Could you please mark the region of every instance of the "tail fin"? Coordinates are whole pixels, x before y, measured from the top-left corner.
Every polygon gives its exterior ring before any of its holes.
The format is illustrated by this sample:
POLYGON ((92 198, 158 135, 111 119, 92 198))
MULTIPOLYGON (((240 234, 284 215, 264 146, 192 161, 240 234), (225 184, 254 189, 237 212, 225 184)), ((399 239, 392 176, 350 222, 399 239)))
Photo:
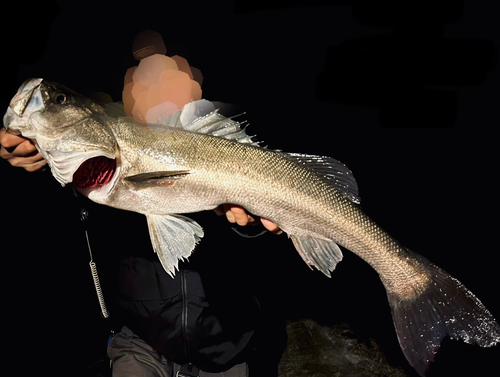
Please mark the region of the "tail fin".
POLYGON ((424 375, 438 350, 441 342, 444 337, 448 336, 452 339, 460 339, 467 343, 487 347, 493 346, 500 342, 500 327, 488 310, 463 284, 441 269, 419 256, 430 270, 432 281, 425 290, 413 299, 401 300, 397 294, 388 291, 388 297, 392 312, 393 320, 400 345, 407 359, 420 375, 424 375))

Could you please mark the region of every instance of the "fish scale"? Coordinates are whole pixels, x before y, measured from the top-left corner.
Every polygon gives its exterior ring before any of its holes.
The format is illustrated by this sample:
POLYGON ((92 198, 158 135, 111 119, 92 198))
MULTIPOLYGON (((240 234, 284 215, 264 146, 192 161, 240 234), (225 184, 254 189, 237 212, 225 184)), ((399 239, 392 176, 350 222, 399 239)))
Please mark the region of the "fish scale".
MULTIPOLYGON (((409 253, 372 221, 353 203, 348 200, 333 186, 316 173, 287 159, 284 154, 206 135, 172 129, 156 139, 150 153, 154 157, 135 167, 134 171, 122 174, 135 173, 135 170, 149 170, 153 171, 190 169, 194 172, 176 184, 178 188, 167 193, 157 188, 143 199, 148 203, 155 202, 160 209, 163 203, 163 213, 185 213, 210 209, 227 202, 240 205, 256 215, 271 219, 289 234, 321 236, 332 240, 355 253, 366 261, 387 281, 392 281, 394 276, 406 276, 406 281, 398 293, 408 295, 415 289, 422 291, 429 282, 426 272, 416 269, 411 260, 401 259, 401 255, 409 253), (181 158, 173 157, 164 167, 161 161, 162 151, 168 151, 169 156, 184 156, 181 158), (302 215, 293 217, 289 216, 291 210, 302 215), (193 201, 192 205, 186 206, 186 198, 193 201), (181 212, 181 208, 190 208, 181 212)), ((115 131, 119 145, 150 145, 154 135, 147 131, 147 139, 127 128, 125 132, 115 131)), ((392 283, 393 290, 400 287, 392 283)))

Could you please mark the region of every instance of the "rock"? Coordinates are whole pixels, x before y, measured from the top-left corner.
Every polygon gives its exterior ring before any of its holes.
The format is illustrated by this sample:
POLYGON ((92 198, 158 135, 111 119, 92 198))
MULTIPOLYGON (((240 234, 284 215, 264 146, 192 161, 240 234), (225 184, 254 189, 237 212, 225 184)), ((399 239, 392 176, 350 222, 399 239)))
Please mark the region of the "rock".
POLYGON ((318 377, 372 377, 376 376, 393 377, 407 377, 406 373, 402 369, 394 367, 388 364, 384 355, 374 341, 370 339, 370 344, 361 343, 355 337, 347 324, 329 327, 320 325, 312 319, 293 320, 287 323, 288 345, 279 367, 279 377, 301 377, 305 376, 318 377))

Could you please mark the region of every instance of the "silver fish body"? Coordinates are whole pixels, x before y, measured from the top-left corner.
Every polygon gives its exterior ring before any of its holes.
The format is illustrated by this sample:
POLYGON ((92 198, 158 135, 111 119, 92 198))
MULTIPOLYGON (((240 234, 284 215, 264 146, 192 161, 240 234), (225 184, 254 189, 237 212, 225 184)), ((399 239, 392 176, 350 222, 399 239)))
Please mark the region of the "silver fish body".
POLYGON ((94 103, 51 83, 30 81, 17 94, 4 119, 5 126, 12 131, 33 137, 39 150, 49 163, 56 179, 63 184, 72 184, 95 202, 144 214, 147 218, 153 246, 167 272, 174 274, 178 259, 187 258, 203 235, 202 227, 181 214, 212 209, 223 203, 234 203, 242 206, 254 214, 272 220, 290 236, 296 249, 309 266, 314 266, 328 276, 342 258, 341 246, 360 256, 377 271, 386 289, 399 342, 410 364, 423 375, 438 349, 442 339, 447 336, 486 347, 500 343, 500 328, 490 313, 476 297, 457 280, 424 258, 401 245, 364 214, 360 206, 356 183, 349 169, 337 161, 327 157, 279 152, 259 147, 240 129, 240 124, 213 111, 197 111, 207 103, 190 104, 180 113, 147 128, 134 123, 130 118, 122 117, 116 107, 94 103), (41 104, 33 104, 22 96, 23 91, 36 98, 42 98, 41 104))
MULTIPOLYGON (((99 203, 146 214, 165 215, 175 213, 189 213, 212 209, 223 203, 232 203, 240 205, 256 215, 271 219, 291 237, 310 237, 332 241, 356 253, 373 266, 384 280, 391 281, 393 275, 402 274, 411 279, 408 285, 419 286, 427 280, 411 262, 399 263, 401 271, 394 271, 395 258, 400 262, 406 250, 402 247, 365 215, 358 205, 348 198, 330 181, 301 162, 315 156, 291 155, 208 135, 171 128, 165 128, 161 135, 156 135, 141 127, 134 128, 119 122, 111 125, 121 151, 121 170, 115 186, 109 192, 98 190, 89 193, 89 198, 99 203), (139 189, 125 178, 156 171, 187 171, 184 176, 174 181, 167 178, 166 182, 154 183, 139 189)), ((316 264, 312 261, 307 261, 311 266, 316 264)))

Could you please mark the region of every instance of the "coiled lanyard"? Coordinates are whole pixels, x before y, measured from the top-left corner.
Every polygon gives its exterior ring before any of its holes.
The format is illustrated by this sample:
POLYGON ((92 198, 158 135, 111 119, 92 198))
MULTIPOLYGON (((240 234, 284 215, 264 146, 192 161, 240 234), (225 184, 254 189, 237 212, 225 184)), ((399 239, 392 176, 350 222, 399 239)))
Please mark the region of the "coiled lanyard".
MULTIPOLYGON (((107 310, 98 274, 96 264, 93 260, 93 257, 90 244, 88 233, 85 226, 85 234, 88 248, 90 256, 90 260, 89 264, 91 271, 93 280, 102 314, 103 318, 108 318, 110 315, 109 311, 107 310)), ((88 212, 85 208, 81 208, 81 221, 85 224, 89 216, 88 212)))

